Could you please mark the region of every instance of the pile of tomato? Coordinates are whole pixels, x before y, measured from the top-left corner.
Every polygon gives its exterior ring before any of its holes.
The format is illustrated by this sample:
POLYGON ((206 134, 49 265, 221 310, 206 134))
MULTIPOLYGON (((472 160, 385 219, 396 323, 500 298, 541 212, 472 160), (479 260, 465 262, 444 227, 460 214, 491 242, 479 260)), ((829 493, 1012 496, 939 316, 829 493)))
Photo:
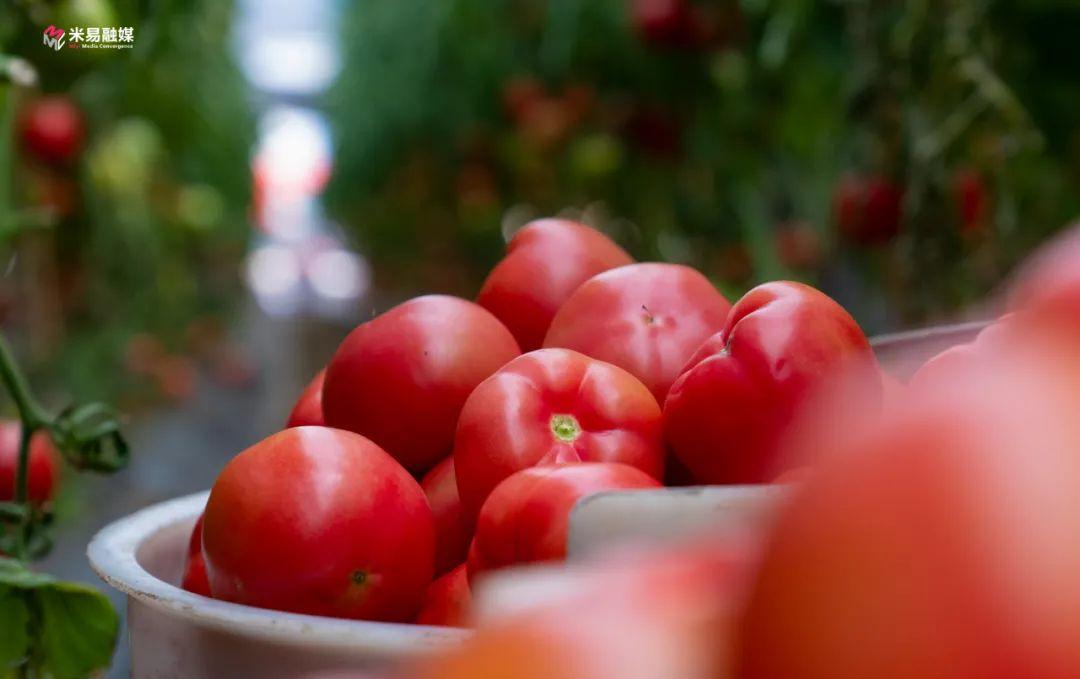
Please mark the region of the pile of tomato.
POLYGON ((239 603, 278 610, 359 619, 465 626, 469 619, 471 581, 498 568, 565 559, 569 515, 577 500, 595 492, 709 484, 784 484, 785 500, 767 533, 734 545, 706 538, 618 556, 578 572, 584 584, 526 616, 485 628, 461 650, 411 668, 406 676, 697 677, 968 677, 1067 676, 1080 665, 1074 634, 1080 631, 1080 417, 1080 229, 1035 256, 1011 286, 1007 312, 977 338, 929 360, 906 385, 884 374, 859 326, 839 304, 809 286, 791 282, 767 282, 731 304, 699 272, 681 265, 635 262, 604 235, 574 221, 540 219, 519 231, 473 301, 437 295, 414 298, 355 328, 300 397, 284 429, 239 454, 223 468, 192 537, 183 585, 191 591, 239 603))

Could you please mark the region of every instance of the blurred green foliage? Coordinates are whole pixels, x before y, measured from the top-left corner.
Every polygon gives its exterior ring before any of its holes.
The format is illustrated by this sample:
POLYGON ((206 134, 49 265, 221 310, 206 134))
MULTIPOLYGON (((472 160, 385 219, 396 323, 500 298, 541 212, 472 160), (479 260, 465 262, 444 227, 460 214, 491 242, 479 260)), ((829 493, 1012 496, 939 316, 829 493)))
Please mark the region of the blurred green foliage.
POLYGON ((732 295, 763 279, 796 276, 839 294, 872 329, 946 316, 988 293, 1024 252, 1080 212, 1080 88, 1075 87, 1080 6, 1067 0, 711 0, 659 3, 634 0, 449 0, 440 3, 400 0, 393 3, 352 3, 341 25, 345 67, 329 100, 338 141, 337 167, 329 196, 332 206, 376 261, 378 282, 407 289, 432 288, 471 294, 485 269, 500 256, 504 235, 530 217, 566 212, 603 227, 641 258, 683 261, 699 266, 732 295), (878 178, 899 191, 898 233, 882 246, 836 233, 836 188, 845 177, 878 178), (681 7, 697 28, 671 31, 648 6, 681 7))
MULTIPOLYGON (((42 93, 61 93, 81 110, 87 131, 77 162, 68 167, 50 167, 26 153, 0 161, 15 165, 16 203, 52 207, 56 219, 46 243, 21 244, 48 251, 50 260, 35 304, 51 304, 60 330, 46 330, 46 347, 31 347, 42 362, 31 368, 41 378, 59 377, 77 395, 116 396, 144 378, 120 370, 132 336, 148 333, 161 340, 163 355, 191 351, 190 324, 228 312, 237 297, 239 263, 250 231, 246 213, 250 190, 249 151, 254 134, 244 81, 230 59, 231 4, 208 1, 65 0, 53 3, 24 0, 0 8, 0 51, 28 60, 39 74, 40 90, 19 89, 14 95, 27 107, 42 93), (133 50, 50 50, 42 45, 42 28, 48 26, 131 26, 136 30, 133 50)), ((32 326, 25 341, 37 343, 32 326)), ((0 244, 9 252, 17 243, 0 244)))

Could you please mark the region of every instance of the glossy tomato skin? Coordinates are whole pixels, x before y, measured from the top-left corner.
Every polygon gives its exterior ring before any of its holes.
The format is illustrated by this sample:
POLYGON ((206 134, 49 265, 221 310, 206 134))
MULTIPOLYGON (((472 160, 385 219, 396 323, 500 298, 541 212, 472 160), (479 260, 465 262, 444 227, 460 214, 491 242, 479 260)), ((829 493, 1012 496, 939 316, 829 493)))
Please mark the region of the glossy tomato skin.
POLYGON ((433 581, 427 590, 424 601, 415 621, 417 624, 460 627, 467 627, 469 622, 471 595, 465 563, 461 563, 433 581))
POLYGON ((182 576, 181 586, 184 590, 204 596, 211 597, 209 582, 207 577, 205 563, 202 550, 202 531, 204 516, 200 515, 193 528, 189 542, 188 551, 185 558, 182 576))
POLYGON ((737 676, 746 678, 792 676, 837 679, 886 676, 898 679, 1050 677, 1070 677, 1080 664, 1074 633, 1080 623, 1080 592, 1074 574, 1080 566, 1080 550, 1072 537, 1080 530, 1080 428, 1074 413, 1080 411, 1080 363, 1064 364, 1054 357, 1055 350, 1033 352, 1021 345, 1007 357, 988 357, 989 362, 960 370, 958 379, 921 393, 887 416, 882 424, 843 440, 830 464, 819 466, 778 517, 740 623, 737 676))
POLYGON ((523 351, 529 351, 539 348, 556 312, 577 288, 595 274, 634 262, 628 254, 601 232, 574 221, 562 219, 542 219, 531 222, 518 231, 509 242, 506 255, 487 277, 477 298, 477 302, 501 320, 512 333, 523 351))
POLYGON ((523 355, 500 370, 474 390, 463 408, 457 431, 454 450, 456 478, 464 515, 470 527, 487 495, 504 479, 519 470, 540 464, 579 462, 620 462, 637 468, 654 478, 661 478, 665 456, 660 408, 645 386, 623 369, 566 349, 542 349, 523 355))
POLYGON ((32 103, 21 113, 21 128, 22 142, 26 150, 45 163, 60 165, 70 163, 81 150, 85 132, 85 127, 81 111, 69 98, 62 96, 51 96, 38 99, 32 103))
MULTIPOLYGON (((42 505, 52 500, 59 478, 60 463, 58 454, 47 432, 39 430, 31 439, 29 458, 28 489, 28 498, 32 504, 42 505)), ((15 495, 21 428, 19 421, 7 420, 0 422, 0 502, 12 501, 15 495)))
POLYGON ((322 408, 322 391, 326 370, 324 369, 317 373, 306 387, 295 404, 288 418, 286 427, 307 426, 325 426, 322 408))
POLYGON ((354 433, 323 427, 287 428, 244 451, 227 464, 214 485, 204 514, 203 547, 208 579, 214 597, 243 604, 286 611, 336 617, 405 622, 415 615, 433 573, 434 527, 430 508, 419 485, 398 463, 371 441, 354 433))
POLYGON ((458 416, 465 401, 475 387, 519 353, 514 337, 490 312, 471 302, 450 296, 433 295, 414 298, 357 327, 345 338, 328 366, 323 389, 323 410, 327 425, 363 434, 385 449, 413 474, 421 474, 450 453, 458 416))
POLYGON ((600 491, 660 488, 662 484, 637 468, 615 463, 575 463, 562 465, 543 465, 522 470, 502 481, 489 495, 479 514, 476 532, 467 563, 470 580, 483 572, 512 565, 565 560, 571 510, 580 499, 600 491))
POLYGON ((701 273, 687 266, 656 263, 642 263, 621 267, 595 276, 579 287, 558 312, 544 341, 544 346, 568 348, 621 367, 642 381, 662 405, 668 390, 689 358, 702 342, 723 327, 730 304, 701 273))
POLYGON ((666 440, 698 483, 754 483, 772 481, 791 461, 782 459, 782 445, 801 407, 841 377, 855 382, 867 392, 867 398, 881 399, 881 373, 865 335, 846 311, 823 293, 801 283, 775 282, 757 286, 736 303, 723 329, 700 347, 670 391, 664 410, 666 440))
POLYGON ((435 569, 436 575, 445 573, 464 561, 472 535, 462 515, 460 499, 458 493, 453 456, 450 456, 431 469, 420 482, 433 513, 436 534, 435 569))

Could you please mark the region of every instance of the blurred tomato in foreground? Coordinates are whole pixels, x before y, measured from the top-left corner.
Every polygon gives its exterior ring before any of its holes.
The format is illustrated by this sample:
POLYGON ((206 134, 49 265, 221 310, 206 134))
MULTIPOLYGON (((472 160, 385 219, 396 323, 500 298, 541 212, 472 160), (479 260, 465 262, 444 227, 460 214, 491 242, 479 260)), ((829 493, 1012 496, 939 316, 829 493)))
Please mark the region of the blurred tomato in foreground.
POLYGON ((841 379, 859 383, 865 399, 881 401, 880 370, 866 337, 851 316, 828 296, 808 286, 791 282, 772 282, 754 288, 734 305, 722 330, 707 340, 696 352, 670 390, 664 409, 665 433, 670 447, 699 483, 757 483, 769 481, 795 461, 786 459, 784 443, 802 406, 841 379))
POLYGON ((478 295, 477 302, 501 320, 515 337, 522 351, 529 351, 540 348, 552 320, 559 308, 580 285, 595 274, 633 262, 631 257, 603 233, 577 222, 561 219, 543 219, 531 222, 518 231, 509 242, 506 255, 489 274, 478 295))
POLYGON ((1035 316, 1042 322, 1047 322, 1080 334, 1080 223, 1044 246, 1025 262, 1010 289, 1010 308, 1015 311, 1022 312, 1035 316))
POLYGON ((227 464, 213 486, 204 515, 203 554, 213 597, 263 608, 327 616, 392 621, 410 621, 416 613, 433 573, 434 531, 432 514, 420 486, 396 461, 369 440, 354 433, 322 427, 300 427, 283 430, 242 452, 227 464))
POLYGON ((829 464, 820 466, 782 512, 767 548, 737 635, 736 677, 1036 678, 1073 676, 1080 665, 1080 647, 1075 642, 1080 618, 1080 460, 1080 347, 1071 339, 1035 334, 1004 357, 994 355, 888 413, 881 424, 847 438, 829 464))
MULTIPOLYGON (((59 478, 60 463, 59 456, 47 432, 38 430, 30 440, 28 480, 28 498, 32 504, 41 505, 52 500, 59 478)), ((20 422, 12 420, 1 420, 0 425, 0 502, 14 501, 15 496, 19 451, 22 431, 20 422)))
POLYGON ((642 263, 625 266, 596 275, 580 286, 557 313, 544 341, 544 346, 568 348, 623 368, 643 382, 661 404, 686 362, 705 339, 721 329, 731 305, 700 272, 686 266, 657 263, 642 263))
POLYGON ((470 580, 485 571, 518 564, 565 560, 571 511, 580 499, 600 491, 660 488, 660 482, 638 469, 624 464, 604 463, 577 463, 557 466, 538 466, 519 471, 501 482, 486 499, 478 517, 473 545, 469 550, 468 569, 470 580))
POLYGON ((322 369, 308 384, 301 394, 290 413, 286 427, 309 426, 321 426, 325 424, 322 408, 322 391, 326 370, 322 369))
POLYGON ((422 479, 421 483, 434 517, 436 535, 435 574, 445 573, 464 561, 467 553, 471 535, 462 516, 461 505, 459 498, 453 457, 450 456, 431 469, 422 479))
POLYGON ((660 407, 647 388, 626 370, 566 349, 541 349, 514 359, 475 389, 462 410, 454 445, 455 470, 463 511, 470 527, 488 494, 505 478, 520 470, 536 465, 581 462, 620 462, 637 468, 655 478, 661 478, 665 455, 660 407))
POLYGON ((416 624, 462 627, 468 626, 471 597, 466 567, 463 562, 436 579, 429 585, 420 611, 415 620, 416 624))
POLYGON ((42 162, 58 165, 70 163, 81 150, 85 133, 85 128, 82 113, 73 101, 63 96, 48 96, 35 100, 24 109, 20 117, 20 131, 24 148, 42 162))
POLYGON ((323 412, 327 425, 367 436, 413 473, 423 473, 450 453, 458 417, 465 400, 477 385, 520 353, 512 334, 487 310, 463 299, 441 295, 427 295, 410 300, 357 327, 345 338, 328 366, 323 389, 323 412))
POLYGON ((181 587, 185 590, 208 597, 212 596, 206 572, 202 549, 202 531, 204 516, 200 515, 192 530, 184 563, 182 573, 181 587))
POLYGON ((554 573, 544 586, 550 595, 534 607, 489 620, 462 648, 422 662, 402 673, 404 678, 567 679, 701 679, 724 676, 723 639, 727 639, 731 605, 738 599, 745 576, 745 555, 705 541, 653 549, 619 551, 598 562, 554 573))

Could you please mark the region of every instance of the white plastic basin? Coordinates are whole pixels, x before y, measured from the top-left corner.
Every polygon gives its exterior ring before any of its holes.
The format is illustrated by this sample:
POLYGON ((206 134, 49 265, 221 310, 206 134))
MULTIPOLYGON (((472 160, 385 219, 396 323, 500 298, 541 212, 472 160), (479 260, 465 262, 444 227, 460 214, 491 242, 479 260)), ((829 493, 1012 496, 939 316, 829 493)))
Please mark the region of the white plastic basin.
POLYGON ((177 587, 192 525, 205 506, 208 493, 204 492, 151 506, 109 525, 96 535, 87 549, 91 566, 109 585, 127 594, 127 623, 131 646, 132 677, 139 678, 255 678, 296 677, 323 671, 381 668, 459 643, 470 634, 464 629, 345 620, 277 612, 208 599, 177 587))

